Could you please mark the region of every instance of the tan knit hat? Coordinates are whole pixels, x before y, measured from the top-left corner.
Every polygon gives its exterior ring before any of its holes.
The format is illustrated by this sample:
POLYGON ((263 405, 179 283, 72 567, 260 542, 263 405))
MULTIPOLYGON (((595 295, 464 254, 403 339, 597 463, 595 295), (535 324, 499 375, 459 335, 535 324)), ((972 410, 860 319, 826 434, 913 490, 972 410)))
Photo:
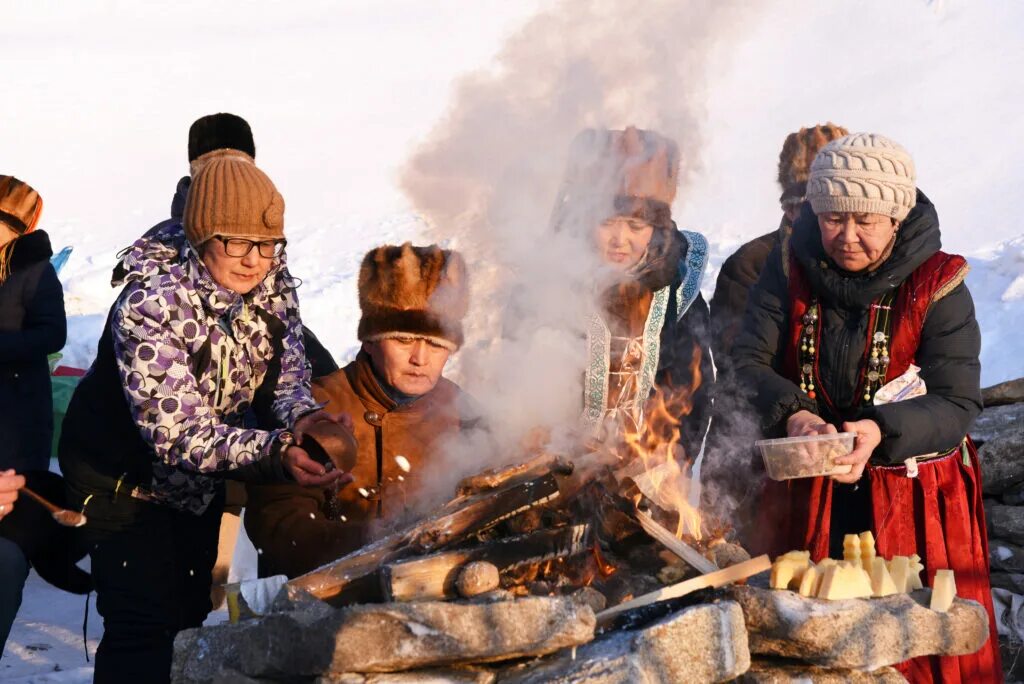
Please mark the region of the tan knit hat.
POLYGON ((214 152, 192 180, 183 217, 186 237, 195 248, 215 236, 243 237, 255 240, 279 239, 284 237, 284 200, 271 181, 248 156, 229 150, 214 152))
POLYGON ((458 252, 441 249, 437 244, 419 247, 407 242, 401 246, 386 245, 375 248, 366 254, 361 265, 358 284, 361 317, 358 328, 358 340, 375 341, 405 334, 428 338, 454 351, 464 343, 462 320, 468 309, 468 287, 465 261, 458 252))
POLYGON ((831 142, 822 148, 812 163, 806 196, 816 214, 831 212, 877 213, 902 221, 916 204, 916 175, 913 160, 909 153, 897 143, 879 134, 855 133, 831 142))

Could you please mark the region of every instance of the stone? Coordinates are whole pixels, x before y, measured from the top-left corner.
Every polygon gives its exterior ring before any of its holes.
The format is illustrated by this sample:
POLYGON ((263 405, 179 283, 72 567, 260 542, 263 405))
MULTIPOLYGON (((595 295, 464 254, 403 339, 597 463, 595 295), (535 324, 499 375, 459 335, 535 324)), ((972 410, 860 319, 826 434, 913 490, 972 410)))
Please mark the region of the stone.
POLYGON ((890 667, 882 668, 873 672, 864 672, 847 669, 830 669, 792 661, 753 658, 749 671, 737 680, 742 684, 843 684, 848 683, 857 684, 864 683, 905 684, 906 680, 898 671, 890 667))
POLYGON ((724 541, 712 544, 705 555, 711 560, 720 568, 725 568, 751 559, 750 554, 740 545, 724 541))
POLYGON ((999 644, 1004 673, 1004 681, 1009 682, 1020 682, 1024 681, 1024 644, 1008 636, 999 636, 999 644))
POLYGON ((1024 574, 1011 572, 1005 572, 993 571, 990 575, 990 584, 993 589, 997 588, 1004 589, 1017 594, 1024 594, 1024 574))
POLYGON ((602 593, 590 586, 585 586, 571 593, 570 597, 578 602, 588 605, 594 610, 595 614, 603 610, 607 607, 607 599, 602 593))
POLYGON ((1018 506, 1024 505, 1024 482, 1021 482, 1010 487, 1002 492, 999 498, 1004 505, 1018 506))
POLYGON ((459 594, 466 598, 472 598, 498 589, 500 585, 499 569, 493 564, 485 561, 475 561, 466 564, 459 573, 456 583, 459 594))
POLYGON ((1024 572, 1024 548, 1009 543, 998 539, 992 539, 989 544, 990 548, 990 564, 992 571, 996 570, 1010 572, 1024 572))
POLYGON ((322 675, 314 680, 314 684, 493 684, 497 678, 495 673, 481 669, 467 669, 436 669, 391 673, 348 673, 337 675, 322 675))
POLYGON ((251 677, 308 677, 331 674, 404 671, 475 662, 487 662, 547 654, 593 640, 596 621, 592 608, 566 597, 530 597, 513 601, 460 603, 422 602, 360 605, 334 611, 326 617, 307 622, 298 612, 273 614, 240 623, 211 626, 182 631, 176 639, 172 681, 197 683, 214 681, 219 671, 229 670, 251 677))
POLYGON ((991 407, 1024 402, 1024 378, 1019 378, 981 389, 983 404, 986 408, 991 407))
POLYGON ((751 653, 797 659, 829 668, 852 669, 869 672, 923 655, 960 655, 977 652, 988 638, 988 615, 978 602, 956 598, 947 614, 929 610, 931 590, 923 589, 910 594, 898 594, 882 598, 830 601, 802 597, 791 591, 761 589, 748 586, 730 587, 729 594, 741 605, 749 632, 751 653))
POLYGON ((637 630, 615 632, 606 637, 539 663, 502 673, 498 680, 503 684, 613 684, 694 682, 719 682, 732 680, 750 668, 750 657, 742 614, 736 602, 725 601, 686 608, 655 623, 637 630))
POLYGON ((1003 433, 984 443, 979 449, 983 486, 983 494, 991 496, 1001 494, 1014 486, 1024 482, 1024 430, 1018 430, 1003 433))
POLYGON ((985 500, 985 508, 989 534, 990 539, 1013 544, 1019 546, 1024 546, 1024 507, 1008 506, 985 500))
POLYGON ((998 406, 986 408, 981 412, 969 431, 971 436, 979 445, 1001 435, 1015 432, 1019 433, 1024 427, 1024 402, 1002 406, 998 406))

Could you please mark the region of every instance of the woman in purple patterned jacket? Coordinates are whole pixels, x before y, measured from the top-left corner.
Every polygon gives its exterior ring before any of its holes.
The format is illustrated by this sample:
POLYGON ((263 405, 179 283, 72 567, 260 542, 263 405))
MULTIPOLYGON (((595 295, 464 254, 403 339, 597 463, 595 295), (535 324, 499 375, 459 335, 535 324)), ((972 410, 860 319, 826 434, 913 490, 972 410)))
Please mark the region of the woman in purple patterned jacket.
POLYGON ((339 419, 322 412, 311 396, 294 281, 287 271, 284 252, 283 200, 268 177, 244 154, 225 149, 211 157, 193 179, 182 224, 171 224, 137 241, 122 258, 123 288, 112 308, 93 365, 77 389, 65 418, 59 453, 73 503, 83 508, 88 518, 89 551, 105 632, 96 656, 95 682, 157 682, 168 681, 175 633, 201 624, 210 610, 211 569, 215 560, 225 477, 261 481, 295 481, 302 485, 325 486, 345 476, 316 463, 297 445, 312 422, 339 419))

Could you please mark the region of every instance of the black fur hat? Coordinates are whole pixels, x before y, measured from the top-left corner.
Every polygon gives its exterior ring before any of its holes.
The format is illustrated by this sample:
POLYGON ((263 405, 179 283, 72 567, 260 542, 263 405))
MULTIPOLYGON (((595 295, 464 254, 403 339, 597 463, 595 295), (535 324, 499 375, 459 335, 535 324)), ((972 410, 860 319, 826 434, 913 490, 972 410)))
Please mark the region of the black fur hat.
POLYGON ((189 129, 188 148, 189 163, 211 151, 228 148, 238 150, 255 158, 255 146, 250 126, 242 117, 228 113, 218 113, 205 116, 196 120, 189 129))

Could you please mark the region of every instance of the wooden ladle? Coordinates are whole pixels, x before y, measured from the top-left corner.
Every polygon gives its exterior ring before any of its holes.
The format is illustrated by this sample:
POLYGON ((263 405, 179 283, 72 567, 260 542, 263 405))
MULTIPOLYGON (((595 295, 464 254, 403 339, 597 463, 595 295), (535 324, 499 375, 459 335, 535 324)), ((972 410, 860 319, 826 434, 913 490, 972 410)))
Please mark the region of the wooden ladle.
POLYGON ((82 513, 60 508, 26 486, 19 491, 27 495, 48 510, 51 514, 54 520, 60 525, 68 527, 80 527, 86 524, 87 520, 86 516, 82 513))

